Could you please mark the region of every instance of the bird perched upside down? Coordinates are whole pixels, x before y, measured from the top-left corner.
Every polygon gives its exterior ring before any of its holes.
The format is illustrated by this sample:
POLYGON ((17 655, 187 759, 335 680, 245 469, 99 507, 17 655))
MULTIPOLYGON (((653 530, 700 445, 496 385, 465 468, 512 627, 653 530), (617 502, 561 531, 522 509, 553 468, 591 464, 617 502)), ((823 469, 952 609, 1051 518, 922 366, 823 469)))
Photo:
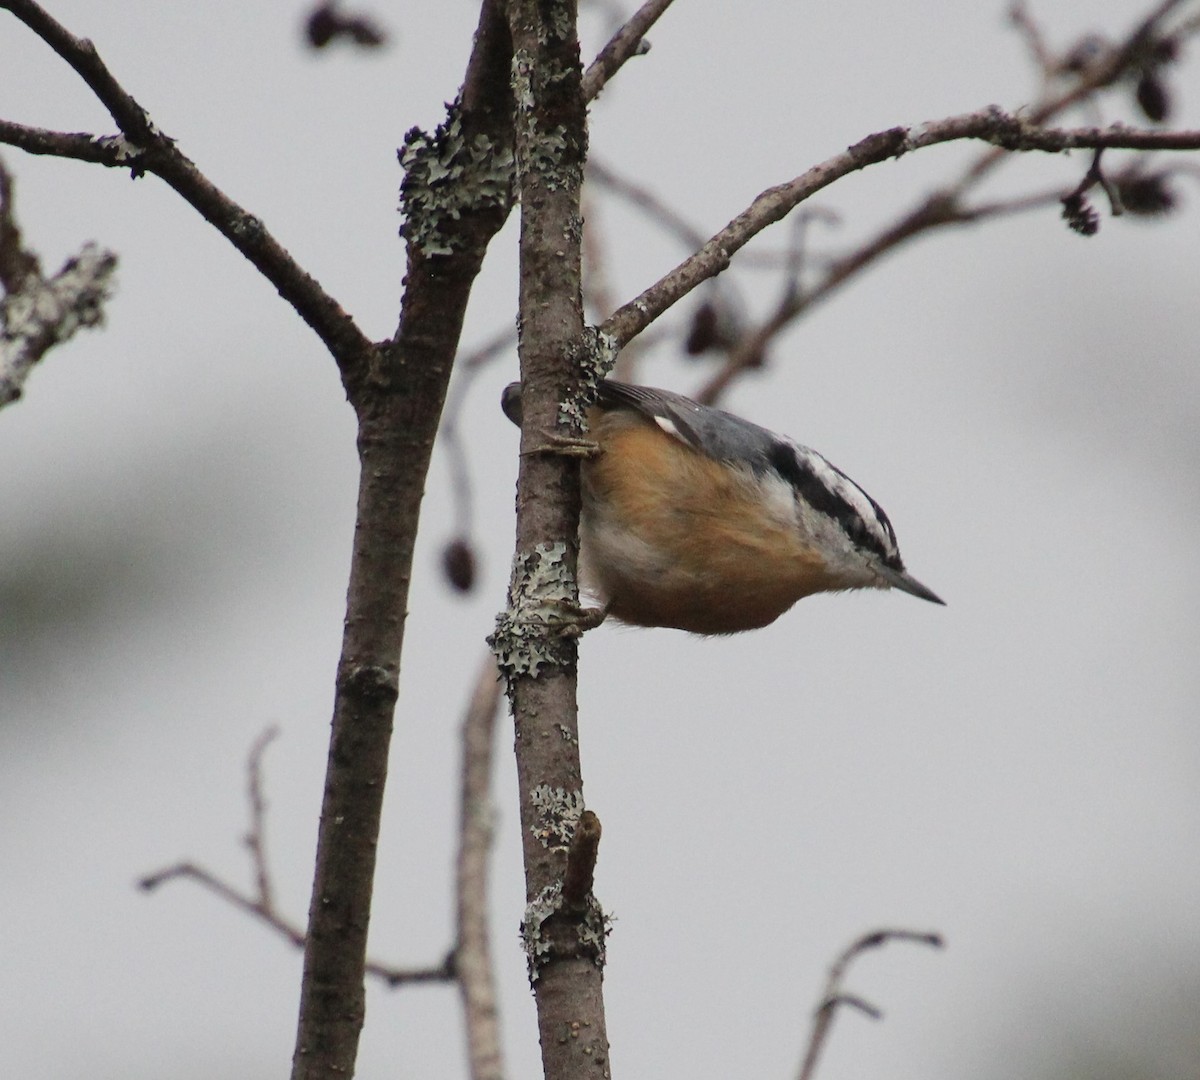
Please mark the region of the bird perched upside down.
MULTIPOLYGON (((766 626, 806 595, 861 588, 897 589, 937 604, 944 601, 906 572, 888 516, 867 493, 818 453, 738 417, 664 390, 605 381, 588 416, 589 432, 599 451, 583 461, 580 572, 585 589, 598 595, 606 615, 634 625, 672 627, 703 635, 727 634, 766 626)), ((503 393, 503 411, 519 426, 521 415, 520 384, 513 383, 503 393)))

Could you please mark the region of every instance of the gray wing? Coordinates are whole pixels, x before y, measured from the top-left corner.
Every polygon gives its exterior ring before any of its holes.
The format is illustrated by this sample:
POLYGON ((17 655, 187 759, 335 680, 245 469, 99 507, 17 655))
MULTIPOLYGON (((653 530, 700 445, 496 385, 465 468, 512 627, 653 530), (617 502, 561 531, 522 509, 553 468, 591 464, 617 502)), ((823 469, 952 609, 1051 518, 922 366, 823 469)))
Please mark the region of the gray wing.
MULTIPOLYGON (((781 453, 784 460, 784 470, 788 472, 792 456, 789 444, 766 429, 727 412, 702 405, 684 396, 665 390, 605 380, 599 385, 596 406, 603 410, 630 409, 640 414, 689 447, 716 460, 742 463, 761 473, 769 469, 779 470, 781 453)), ((505 388, 502 397, 502 408, 508 418, 519 427, 521 420, 521 385, 513 382, 505 388)))
POLYGON ((750 465, 756 472, 777 469, 781 443, 785 442, 768 430, 727 412, 705 406, 670 391, 609 381, 600 384, 597 406, 602 409, 631 408, 654 422, 665 431, 699 452, 718 461, 732 461, 750 465))

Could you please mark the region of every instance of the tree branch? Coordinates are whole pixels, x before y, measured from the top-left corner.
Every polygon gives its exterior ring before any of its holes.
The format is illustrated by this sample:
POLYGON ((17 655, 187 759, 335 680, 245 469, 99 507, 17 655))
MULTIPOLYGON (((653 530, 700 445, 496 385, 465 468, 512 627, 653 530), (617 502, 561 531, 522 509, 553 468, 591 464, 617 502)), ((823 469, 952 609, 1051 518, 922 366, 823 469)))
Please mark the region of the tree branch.
POLYGON ((269 280, 329 349, 348 385, 365 377, 376 348, 339 304, 289 254, 261 222, 218 189, 176 146, 174 140, 159 130, 142 107, 115 79, 89 40, 75 37, 32 0, 0 0, 0 8, 7 8, 57 52, 94 92, 118 125, 120 137, 58 133, 6 122, 0 125, 0 140, 34 153, 69 157, 113 167, 129 167, 135 176, 150 172, 163 180, 208 221, 269 280))
POLYGON ((411 131, 400 154, 405 173, 401 191, 407 257, 406 283, 396 335, 381 348, 365 379, 347 385, 359 422, 360 482, 341 657, 338 665, 332 726, 307 937, 292 1080, 324 1080, 353 1073, 364 1012, 363 973, 381 815, 419 515, 433 445, 470 293, 489 242, 508 217, 512 151, 511 41, 499 0, 485 0, 462 92, 435 134, 411 131))
POLYGON ((648 50, 648 44, 643 37, 670 5, 673 0, 645 0, 641 7, 618 30, 600 52, 584 74, 582 87, 585 100, 590 102, 595 99, 610 79, 632 56, 641 54, 648 50))
POLYGON ((873 1019, 881 1019, 882 1013, 864 999, 845 993, 842 989, 849 967, 863 953, 892 941, 906 941, 940 949, 944 945, 939 934, 896 929, 884 929, 865 934, 849 946, 835 961, 830 970, 823 996, 815 1012, 809 1040, 796 1080, 812 1080, 820 1054, 829 1036, 836 1010, 841 1004, 854 1007, 873 1019))
POLYGON ((780 220, 808 198, 848 174, 919 149, 951 141, 974 140, 987 142, 1009 151, 1057 152, 1080 148, 1200 150, 1200 131, 1165 132, 1121 127, 1065 129, 1041 129, 994 107, 919 125, 892 128, 868 136, 841 153, 813 167, 795 179, 764 191, 740 214, 706 242, 701 249, 608 318, 598 329, 619 349, 695 287, 726 269, 734 254, 770 225, 780 220))
POLYGON ((20 398, 31 370, 50 349, 69 340, 81 328, 97 326, 103 322, 103 305, 110 295, 117 257, 89 242, 50 279, 43 278, 38 257, 22 246, 20 230, 15 217, 13 181, 0 161, 0 284, 4 291, 0 303, 0 408, 20 398))
MULTIPOLYGON (((952 182, 922 199, 914 208, 854 250, 833 261, 815 285, 799 291, 788 306, 776 310, 765 322, 734 340, 725 363, 694 396, 702 402, 712 403, 743 369, 762 364, 770 340, 817 303, 829 297, 888 252, 931 228, 970 222, 1051 203, 1062 197, 1061 192, 1048 196, 1038 193, 990 204, 965 206, 963 197, 1011 155, 1009 150, 999 147, 983 152, 952 182)), ((1082 59, 1077 46, 1061 58, 1051 55, 1030 15, 1018 4, 1011 13, 1015 25, 1022 32, 1044 79, 1042 99, 1024 112, 1030 125, 1039 126, 1115 83, 1142 63, 1147 53, 1157 49, 1178 50, 1185 39, 1200 30, 1200 20, 1194 17, 1167 29, 1163 24, 1182 0, 1166 0, 1135 25, 1120 43, 1096 50, 1093 45, 1082 59), (1050 93, 1053 77, 1070 76, 1069 86, 1050 93)), ((1164 185, 1164 172, 1142 176, 1129 172, 1117 178, 1117 189, 1123 187, 1150 213, 1161 213, 1170 208, 1172 197, 1164 185)), ((1069 220, 1079 227, 1092 228, 1085 206, 1069 220)))
POLYGON ((501 686, 494 657, 488 653, 480 670, 462 727, 463 758, 460 803, 459 845, 456 874, 458 940, 455 952, 455 969, 463 1003, 471 1080, 502 1080, 504 1073, 499 1027, 497 996, 487 925, 488 903, 487 869, 492 837, 493 811, 490 794, 495 721, 499 708, 501 686))
MULTIPOLYGON (((172 880, 192 880, 240 910, 260 920, 294 946, 304 948, 305 933, 280 913, 275 903, 266 850, 266 806, 262 782, 262 760, 265 749, 279 732, 271 726, 255 742, 248 756, 247 769, 247 796, 250 809, 250 825, 244 841, 250 855, 255 887, 253 895, 233 887, 208 870, 190 861, 184 861, 143 877, 138 883, 140 888, 149 892, 172 880)), ((450 953, 440 965, 424 968, 399 968, 372 961, 366 963, 367 973, 384 981, 392 987, 417 983, 446 982, 454 978, 454 954, 450 953)))
POLYGON ((563 910, 562 893, 567 845, 583 807, 576 693, 576 638, 565 632, 571 610, 578 610, 576 570, 580 494, 578 460, 553 452, 555 436, 579 437, 583 423, 578 411, 568 420, 560 403, 575 401, 587 378, 581 283, 581 189, 587 137, 574 0, 510 0, 508 14, 513 39, 517 177, 521 210, 520 352, 523 405, 516 548, 508 608, 491 640, 507 682, 514 717, 527 905, 523 931, 537 1008, 544 1074, 557 1080, 608 1076, 608 1046, 602 996, 604 917, 595 903, 579 912, 563 910))
POLYGON ((1061 198, 1061 190, 1035 192, 1018 198, 965 207, 943 193, 936 193, 928 197, 913 210, 847 255, 834 261, 815 286, 800 291, 774 311, 761 324, 744 334, 733 346, 726 361, 693 395, 696 400, 708 404, 714 404, 741 372, 747 368, 761 366, 769 344, 781 331, 810 309, 833 294, 856 275, 890 251, 923 232, 949 225, 964 224, 1054 204, 1061 198))

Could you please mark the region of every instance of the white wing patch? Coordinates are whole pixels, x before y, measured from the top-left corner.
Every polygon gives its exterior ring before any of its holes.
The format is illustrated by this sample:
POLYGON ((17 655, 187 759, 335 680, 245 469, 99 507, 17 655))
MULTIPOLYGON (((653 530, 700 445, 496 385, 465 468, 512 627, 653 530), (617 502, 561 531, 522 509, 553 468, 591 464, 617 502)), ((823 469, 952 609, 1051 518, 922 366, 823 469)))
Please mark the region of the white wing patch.
POLYGON ((687 445, 691 445, 688 441, 681 433, 678 428, 672 420, 666 417, 656 414, 653 418, 658 427, 669 436, 687 445))

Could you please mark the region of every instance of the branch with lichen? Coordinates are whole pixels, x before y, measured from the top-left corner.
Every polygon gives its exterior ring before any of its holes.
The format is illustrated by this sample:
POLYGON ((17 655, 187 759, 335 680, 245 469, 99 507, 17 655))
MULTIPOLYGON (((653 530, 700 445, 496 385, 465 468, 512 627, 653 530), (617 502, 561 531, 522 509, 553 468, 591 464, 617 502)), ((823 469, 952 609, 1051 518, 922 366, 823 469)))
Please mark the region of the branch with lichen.
POLYGON ((85 81, 119 128, 117 136, 56 132, 0 120, 0 141, 34 154, 46 154, 128 169, 135 178, 150 173, 165 181, 258 269, 322 340, 338 364, 345 380, 363 379, 376 348, 342 308, 290 255, 259 220, 218 189, 178 147, 175 140, 159 129, 148 113, 114 77, 91 41, 74 36, 33 0, 0 0, 0 7, 9 10, 44 41, 85 81))
POLYGON ((117 260, 114 254, 88 242, 49 279, 43 275, 38 257, 23 245, 14 207, 14 183, 4 164, 0 161, 0 285, 4 290, 0 303, 0 408, 20 398, 32 369, 51 349, 68 341, 80 329, 98 326, 103 323, 103 306, 111 293, 117 260))
POLYGON ((595 898, 575 909, 562 897, 570 843, 584 809, 577 711, 577 638, 571 620, 579 612, 576 570, 580 494, 578 458, 568 452, 582 434, 582 410, 576 406, 603 351, 593 335, 585 335, 583 318, 581 189, 587 148, 586 111, 573 0, 514 0, 507 6, 513 46, 517 186, 521 208, 519 348, 523 413, 517 505, 517 534, 509 603, 491 640, 505 678, 514 717, 527 907, 522 930, 537 1009, 544 1074, 557 1080, 607 1075, 608 1048, 602 992, 604 919, 595 898))

